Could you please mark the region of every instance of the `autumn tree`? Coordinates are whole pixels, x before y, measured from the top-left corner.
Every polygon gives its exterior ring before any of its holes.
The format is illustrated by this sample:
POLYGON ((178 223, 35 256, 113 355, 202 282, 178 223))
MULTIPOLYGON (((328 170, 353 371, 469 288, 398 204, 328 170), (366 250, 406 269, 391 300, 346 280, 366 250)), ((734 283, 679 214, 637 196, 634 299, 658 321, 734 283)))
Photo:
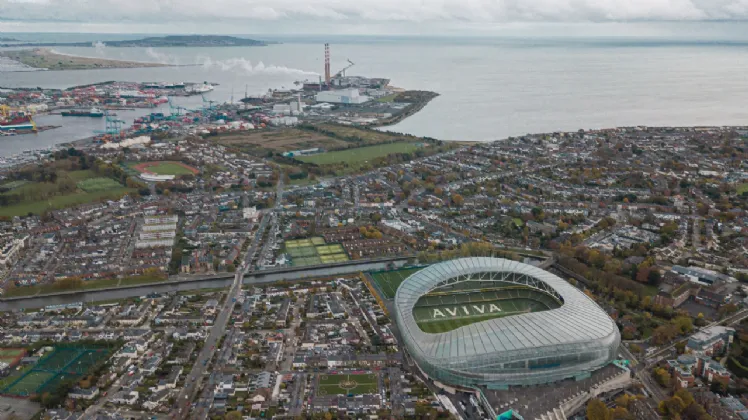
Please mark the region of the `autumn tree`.
POLYGON ((601 400, 594 398, 589 401, 587 405, 587 413, 586 418, 589 420, 611 420, 611 414, 607 407, 601 400))
POLYGON ((657 368, 653 371, 655 380, 662 386, 665 387, 670 387, 671 375, 667 370, 663 368, 657 368))
POLYGON ((225 420, 242 420, 243 417, 241 412, 237 411, 229 411, 224 417, 225 420))

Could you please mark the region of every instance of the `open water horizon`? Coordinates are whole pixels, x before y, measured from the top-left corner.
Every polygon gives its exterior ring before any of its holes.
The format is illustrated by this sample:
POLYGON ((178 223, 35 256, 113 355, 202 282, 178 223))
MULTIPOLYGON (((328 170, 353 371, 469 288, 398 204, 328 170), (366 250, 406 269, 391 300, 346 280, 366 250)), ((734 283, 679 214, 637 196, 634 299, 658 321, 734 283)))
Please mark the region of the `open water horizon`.
MULTIPOLYGON (((435 91, 440 95, 417 114, 387 129, 445 140, 488 141, 530 133, 642 125, 657 126, 748 125, 748 108, 744 106, 748 91, 748 43, 744 40, 709 40, 585 38, 581 39, 503 38, 337 37, 330 38, 333 72, 345 66, 348 59, 356 63, 347 74, 389 78, 395 87, 435 91)), ((323 37, 288 38, 264 36, 257 39, 278 40, 284 43, 262 47, 176 48, 59 47, 55 50, 67 54, 138 61, 159 62, 181 65, 177 67, 72 71, 0 72, 0 87, 30 87, 61 88, 113 80, 123 81, 214 82, 220 84, 208 96, 215 101, 239 100, 246 91, 252 96, 274 88, 293 88, 296 81, 317 79, 323 68, 323 37)), ((26 149, 41 148, 90 136, 93 130, 103 128, 103 121, 74 121, 57 116, 40 116, 36 121, 42 125, 64 125, 62 128, 32 135, 0 138, 0 155, 10 155, 26 149)), ((133 39, 138 35, 51 34, 19 34, 18 39, 78 41, 133 39)), ((149 110, 122 112, 123 119, 130 121, 149 110)), ((188 108, 200 102, 200 97, 176 100, 188 108)))

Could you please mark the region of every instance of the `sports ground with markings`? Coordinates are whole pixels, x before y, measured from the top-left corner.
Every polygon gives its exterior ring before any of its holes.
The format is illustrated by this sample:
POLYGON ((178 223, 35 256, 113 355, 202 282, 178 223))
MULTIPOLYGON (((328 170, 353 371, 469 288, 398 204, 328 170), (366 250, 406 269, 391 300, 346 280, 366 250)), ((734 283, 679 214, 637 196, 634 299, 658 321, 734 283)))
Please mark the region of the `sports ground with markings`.
POLYGON ((344 262, 349 260, 348 256, 340 243, 326 244, 322 237, 312 237, 312 238, 289 240, 285 244, 285 253, 290 257, 293 266, 303 266, 344 262))
POLYGON ((485 288, 477 290, 462 289, 443 291, 434 291, 420 298, 413 309, 413 314, 417 324, 421 330, 427 333, 441 333, 449 331, 477 322, 502 317, 532 312, 538 312, 559 307, 560 303, 553 297, 540 291, 522 286, 513 285, 485 288))
POLYGON ((193 167, 177 161, 150 161, 152 162, 132 163, 130 166, 135 170, 142 173, 147 173, 161 175, 172 175, 177 176, 195 174, 199 173, 199 170, 193 167))
POLYGON ((86 375, 92 367, 109 356, 113 350, 108 348, 104 348, 76 346, 58 346, 43 356, 35 365, 13 374, 4 380, 0 389, 1 394, 24 397, 49 391, 54 389, 62 382, 68 380, 76 380, 86 375))
POLYGON ((413 268, 408 268, 396 270, 371 272, 370 275, 375 282, 378 288, 382 292, 384 299, 393 299, 399 286, 405 279, 423 268, 424 267, 417 267, 413 268))
POLYGON ((361 373, 363 374, 319 374, 319 384, 317 392, 317 396, 334 395, 353 395, 374 394, 378 392, 378 383, 377 376, 374 374, 361 373))

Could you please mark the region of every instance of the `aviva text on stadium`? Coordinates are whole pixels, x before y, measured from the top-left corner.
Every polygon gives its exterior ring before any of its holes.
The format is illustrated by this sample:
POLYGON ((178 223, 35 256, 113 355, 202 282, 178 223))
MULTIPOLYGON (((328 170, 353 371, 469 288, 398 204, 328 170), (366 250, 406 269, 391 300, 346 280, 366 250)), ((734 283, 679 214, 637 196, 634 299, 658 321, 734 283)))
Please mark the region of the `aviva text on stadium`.
POLYGON ((620 334, 613 320, 591 299, 575 287, 553 274, 533 266, 505 259, 479 257, 458 259, 432 265, 408 277, 398 288, 395 299, 395 315, 405 346, 423 371, 433 379, 454 386, 481 386, 498 389, 513 385, 534 385, 554 382, 568 378, 584 379, 593 371, 606 365, 616 358, 620 340, 620 334))

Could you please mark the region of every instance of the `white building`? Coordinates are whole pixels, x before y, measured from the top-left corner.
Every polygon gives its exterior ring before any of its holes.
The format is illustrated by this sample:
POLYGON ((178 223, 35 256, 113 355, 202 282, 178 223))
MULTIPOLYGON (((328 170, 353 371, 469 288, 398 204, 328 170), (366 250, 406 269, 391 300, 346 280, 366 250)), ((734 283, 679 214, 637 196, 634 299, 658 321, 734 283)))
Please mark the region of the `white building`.
POLYGON ((343 104, 363 104, 371 99, 367 96, 360 95, 358 89, 344 89, 340 90, 323 91, 316 94, 316 102, 340 103, 343 104))
POLYGON ((292 117, 287 116, 283 117, 276 117, 269 120, 270 124, 274 126, 292 126, 297 125, 299 121, 297 117, 292 117))
POLYGON ((0 267, 5 266, 9 266, 15 263, 18 257, 20 252, 23 248, 25 243, 24 239, 14 239, 4 244, 0 245, 0 267))

